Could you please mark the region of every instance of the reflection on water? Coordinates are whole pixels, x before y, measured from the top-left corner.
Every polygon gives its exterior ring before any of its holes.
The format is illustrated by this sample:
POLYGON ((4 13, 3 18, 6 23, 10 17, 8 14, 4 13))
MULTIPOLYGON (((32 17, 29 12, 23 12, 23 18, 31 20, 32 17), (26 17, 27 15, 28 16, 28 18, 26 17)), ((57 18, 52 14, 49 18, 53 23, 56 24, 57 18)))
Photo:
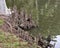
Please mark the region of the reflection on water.
POLYGON ((52 41, 50 43, 54 45, 54 48, 60 48, 60 35, 57 35, 56 38, 52 39, 55 40, 56 40, 56 42, 52 41))
POLYGON ((7 6, 5 0, 0 0, 0 14, 4 14, 7 15, 11 14, 11 10, 7 8, 7 6))

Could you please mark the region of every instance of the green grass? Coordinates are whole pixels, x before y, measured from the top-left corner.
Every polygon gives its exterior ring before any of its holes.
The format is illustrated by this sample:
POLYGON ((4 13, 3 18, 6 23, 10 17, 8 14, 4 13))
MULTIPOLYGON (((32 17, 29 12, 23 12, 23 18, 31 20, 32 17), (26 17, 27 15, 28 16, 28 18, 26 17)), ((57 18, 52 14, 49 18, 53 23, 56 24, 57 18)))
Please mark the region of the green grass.
POLYGON ((18 48, 19 46, 19 40, 15 35, 8 33, 1 31, 0 32, 0 46, 3 48, 18 48), (1 44, 2 44, 2 45, 1 46, 1 44))
POLYGON ((37 48, 37 46, 38 45, 34 44, 30 46, 29 47, 28 42, 24 41, 19 41, 19 40, 18 36, 17 38, 16 35, 10 34, 8 31, 7 33, 0 30, 0 47, 3 48, 37 48))
POLYGON ((1 26, 4 22, 1 18, 0 20, 0 24, 1 26))

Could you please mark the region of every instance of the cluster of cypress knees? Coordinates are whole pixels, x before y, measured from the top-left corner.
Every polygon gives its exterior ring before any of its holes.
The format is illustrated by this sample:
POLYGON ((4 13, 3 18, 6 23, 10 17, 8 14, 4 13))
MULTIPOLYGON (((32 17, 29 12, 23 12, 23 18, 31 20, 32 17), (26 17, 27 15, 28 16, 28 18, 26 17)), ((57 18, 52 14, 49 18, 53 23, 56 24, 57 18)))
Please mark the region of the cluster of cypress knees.
POLYGON ((30 44, 35 43, 39 46, 41 46, 43 48, 48 48, 48 47, 52 48, 54 46, 50 44, 51 38, 50 34, 47 38, 45 38, 40 34, 39 33, 38 37, 34 37, 32 34, 31 36, 27 30, 29 30, 33 28, 36 28, 37 27, 35 22, 33 21, 31 13, 30 12, 29 16, 23 8, 20 12, 17 11, 17 7, 15 5, 13 8, 13 13, 9 16, 8 17, 5 21, 5 25, 6 23, 9 27, 9 31, 7 28, 8 32, 10 31, 10 32, 15 34, 17 36, 29 42, 30 44))

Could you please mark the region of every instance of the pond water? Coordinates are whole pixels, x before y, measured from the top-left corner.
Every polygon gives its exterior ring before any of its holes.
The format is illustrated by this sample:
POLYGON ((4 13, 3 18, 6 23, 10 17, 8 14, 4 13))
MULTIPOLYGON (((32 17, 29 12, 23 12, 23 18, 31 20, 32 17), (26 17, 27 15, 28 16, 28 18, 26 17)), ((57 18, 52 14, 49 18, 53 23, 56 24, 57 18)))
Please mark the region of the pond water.
POLYGON ((54 45, 54 48, 60 48, 60 35, 57 35, 56 38, 52 39, 55 40, 56 40, 56 42, 52 41, 51 40, 50 44, 54 45))

